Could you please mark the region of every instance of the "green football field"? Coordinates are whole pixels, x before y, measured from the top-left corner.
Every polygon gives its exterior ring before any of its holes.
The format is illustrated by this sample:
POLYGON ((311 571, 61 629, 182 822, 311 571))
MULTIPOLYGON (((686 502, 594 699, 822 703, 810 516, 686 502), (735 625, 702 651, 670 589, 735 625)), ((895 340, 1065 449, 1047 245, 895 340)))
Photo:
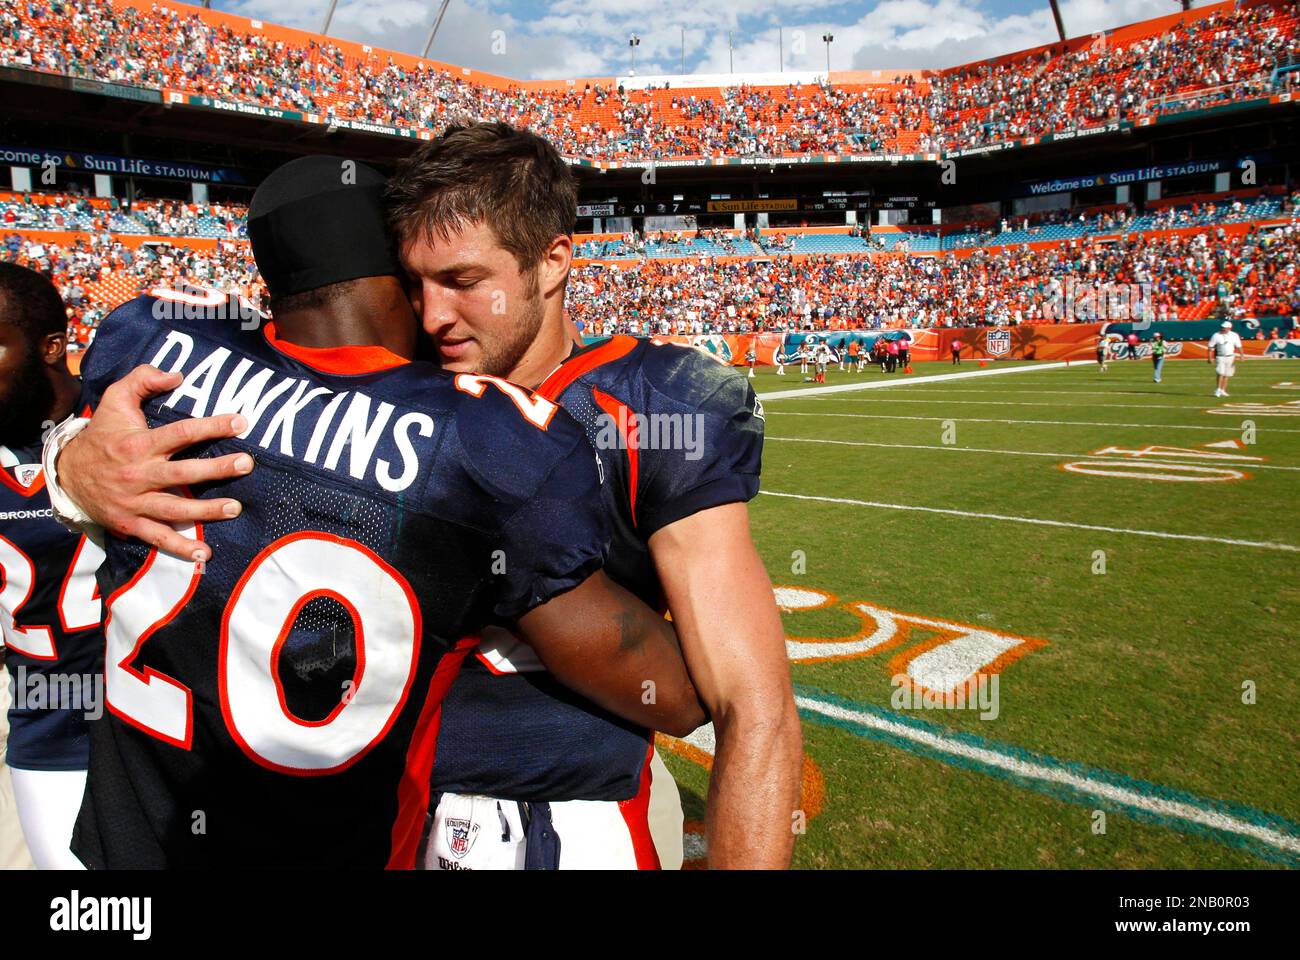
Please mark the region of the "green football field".
MULTIPOLYGON (((830 371, 827 386, 889 382, 882 387, 830 393, 803 382, 796 364, 783 378, 765 368, 754 383, 767 411, 762 491, 750 507, 755 537, 781 601, 804 735, 806 831, 796 846, 796 867, 1229 868, 1300 865, 1300 364, 1257 359, 1240 362, 1227 399, 1213 398, 1213 372, 1203 361, 1169 361, 1158 385, 1147 361, 1114 361, 1103 375, 1094 364, 915 364, 912 376, 830 371), (958 373, 985 375, 925 382, 920 378, 958 373)), ((712 744, 707 729, 686 743, 663 741, 660 749, 679 783, 690 829, 701 818, 712 744)), ((687 860, 701 853, 701 839, 688 831, 687 860)))

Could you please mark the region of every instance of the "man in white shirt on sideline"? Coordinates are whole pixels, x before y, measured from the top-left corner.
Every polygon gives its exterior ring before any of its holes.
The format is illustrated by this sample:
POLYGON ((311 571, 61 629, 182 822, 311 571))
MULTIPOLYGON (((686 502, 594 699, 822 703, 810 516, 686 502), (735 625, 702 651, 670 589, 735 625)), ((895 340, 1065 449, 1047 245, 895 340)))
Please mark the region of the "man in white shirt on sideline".
POLYGON ((1208 351, 1207 362, 1214 363, 1217 376, 1216 397, 1229 397, 1226 388, 1229 378, 1234 375, 1236 358, 1243 354, 1242 340, 1233 330, 1231 322, 1225 320, 1221 325, 1221 329, 1210 337, 1207 347, 1208 351))

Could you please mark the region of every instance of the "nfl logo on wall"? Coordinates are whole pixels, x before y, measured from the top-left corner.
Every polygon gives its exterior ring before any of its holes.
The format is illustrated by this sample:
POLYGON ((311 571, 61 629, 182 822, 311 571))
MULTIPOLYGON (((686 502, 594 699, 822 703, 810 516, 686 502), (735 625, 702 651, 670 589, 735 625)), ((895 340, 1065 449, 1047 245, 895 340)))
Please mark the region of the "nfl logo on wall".
POLYGON ((1011 338, 1010 331, 1006 329, 987 330, 986 341, 986 349, 988 354, 992 356, 1003 356, 1010 352, 1011 344, 1011 338))

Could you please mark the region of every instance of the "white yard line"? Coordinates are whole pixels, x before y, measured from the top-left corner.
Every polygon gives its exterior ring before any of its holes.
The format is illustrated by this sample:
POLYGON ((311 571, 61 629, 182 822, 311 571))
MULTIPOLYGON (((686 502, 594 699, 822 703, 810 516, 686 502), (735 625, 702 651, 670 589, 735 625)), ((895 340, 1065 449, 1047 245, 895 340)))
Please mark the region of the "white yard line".
MULTIPOLYGON (((764 442, 775 441, 901 449, 937 450, 1012 456, 1042 457, 1067 460, 1095 458, 1102 455, 1090 453, 1066 453, 961 447, 953 445, 935 445, 833 440, 829 439, 786 437, 767 435, 764 442)), ((1257 463, 1243 458, 1216 458, 1209 460, 1198 460, 1194 454, 1187 454, 1182 459, 1190 459, 1206 465, 1217 465, 1242 467, 1251 470, 1263 469, 1300 472, 1300 467, 1257 463)), ((1117 456, 1109 458, 1115 462, 1130 463, 1149 463, 1168 466, 1178 465, 1180 454, 1162 453, 1160 459, 1117 456)))
POLYGON ((798 694, 795 699, 797 707, 836 720, 868 728, 945 755, 973 763, 987 771, 1065 787, 1088 796, 1139 809, 1156 816, 1184 822, 1252 839, 1292 854, 1300 854, 1300 838, 1211 808, 1206 801, 1204 805, 1157 796, 1125 785, 1106 782, 1069 769, 982 746, 934 731, 891 720, 874 713, 854 709, 798 694))
MULTIPOLYGON (((1157 429, 1199 430, 1223 434, 1225 426, 1213 426, 1170 424, 1106 422, 1041 420, 924 416, 808 412, 781 410, 768 412, 768 416, 778 415, 783 416, 830 417, 861 419, 929 421, 940 422, 951 420, 962 423, 1029 424, 1106 427, 1157 429)), ((1300 433, 1300 429, 1274 428, 1270 423, 1265 429, 1273 433, 1300 433)), ((1251 412, 1244 412, 1240 415, 1247 420, 1251 416, 1251 412)))
POLYGON ((910 385, 952 381, 981 377, 1005 375, 1066 367, 1065 361, 1002 368, 994 367, 949 374, 918 376, 900 374, 896 380, 878 380, 855 384, 844 384, 785 390, 758 394, 758 398, 763 401, 809 396, 815 396, 910 385))
POLYGON ((1300 553, 1300 546, 1290 544, 1138 529, 1123 528, 1056 520, 903 504, 889 503, 847 498, 829 497, 760 490, 761 494, 782 498, 903 511, 928 513, 968 518, 1007 522, 1174 540, 1213 543, 1295 553, 1300 553))
POLYGON ((1090 403, 1064 404, 1059 401, 1023 401, 950 399, 895 398, 895 397, 849 398, 818 398, 825 402, 887 403, 993 405, 1050 407, 1057 409, 1067 406, 1072 409, 1079 408, 1121 408, 1142 409, 1151 411, 1162 410, 1206 410, 1206 402, 1191 404, 1160 404, 1144 403, 1136 404, 1114 403, 1090 403))
MULTIPOLYGON (((1189 396, 1184 394, 1156 393, 1145 393, 1138 391, 1120 389, 1109 391, 1019 389, 1018 383, 1014 389, 1009 386, 992 388, 971 387, 946 390, 942 388, 928 388, 920 392, 927 395, 943 393, 966 396, 986 394, 1005 396, 1033 395, 1092 396, 1104 396, 1113 398, 1121 396, 1148 396, 1154 400, 1173 399, 1189 396)), ((1277 397, 1277 393, 1270 392, 1250 393, 1239 393, 1234 391, 1230 399, 1241 397, 1253 397, 1269 399, 1277 397)), ((1215 399, 1210 391, 1204 391, 1203 395, 1209 400, 1215 399)))

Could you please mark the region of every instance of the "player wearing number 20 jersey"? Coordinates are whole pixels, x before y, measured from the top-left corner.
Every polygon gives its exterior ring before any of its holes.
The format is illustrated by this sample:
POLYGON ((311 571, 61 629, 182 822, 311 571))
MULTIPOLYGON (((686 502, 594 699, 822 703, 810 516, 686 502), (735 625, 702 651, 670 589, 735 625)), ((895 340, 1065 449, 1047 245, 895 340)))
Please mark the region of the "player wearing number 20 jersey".
POLYGON ((610 534, 598 463, 580 427, 555 405, 494 377, 446 374, 375 347, 308 349, 277 340, 273 324, 251 337, 229 320, 178 319, 203 311, 175 303, 141 296, 104 321, 82 370, 92 400, 140 362, 185 374, 182 386, 146 405, 151 426, 188 416, 242 412, 250 424, 242 437, 203 446, 201 456, 250 451, 259 461, 253 474, 193 494, 231 496, 245 505, 240 518, 188 534, 214 545, 205 570, 129 541, 110 541, 100 579, 105 601, 107 715, 92 725, 91 777, 72 848, 90 866, 190 867, 251 864, 307 867, 412 866, 424 818, 442 697, 477 631, 490 622, 510 620, 586 579, 602 563, 610 534))

